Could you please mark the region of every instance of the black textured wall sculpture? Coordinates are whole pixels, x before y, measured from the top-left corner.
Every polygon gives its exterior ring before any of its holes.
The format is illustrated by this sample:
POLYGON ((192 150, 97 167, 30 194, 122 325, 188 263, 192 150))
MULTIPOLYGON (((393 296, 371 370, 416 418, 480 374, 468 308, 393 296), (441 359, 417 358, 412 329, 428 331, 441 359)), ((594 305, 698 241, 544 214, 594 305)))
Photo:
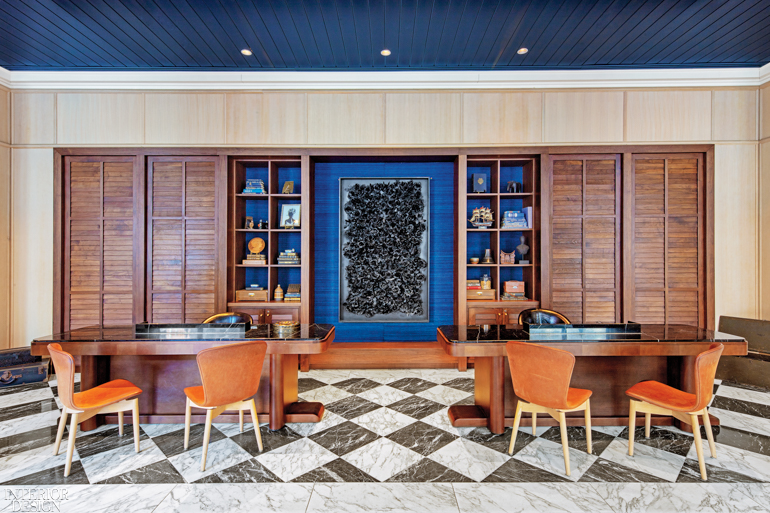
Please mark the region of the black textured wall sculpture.
POLYGON ((361 321, 428 322, 428 196, 429 181, 425 179, 342 179, 341 246, 342 268, 340 321, 361 321), (344 181, 357 181, 353 185, 344 181))

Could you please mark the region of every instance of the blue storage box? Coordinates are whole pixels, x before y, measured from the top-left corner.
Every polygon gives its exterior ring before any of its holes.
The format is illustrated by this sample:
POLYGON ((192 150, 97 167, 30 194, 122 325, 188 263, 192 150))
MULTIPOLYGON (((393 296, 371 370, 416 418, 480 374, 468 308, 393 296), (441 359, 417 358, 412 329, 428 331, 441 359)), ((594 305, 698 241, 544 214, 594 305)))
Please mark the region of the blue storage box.
POLYGON ((48 379, 50 359, 44 359, 40 356, 31 356, 29 348, 15 348, 0 351, 0 388, 24 384, 46 381, 48 379))

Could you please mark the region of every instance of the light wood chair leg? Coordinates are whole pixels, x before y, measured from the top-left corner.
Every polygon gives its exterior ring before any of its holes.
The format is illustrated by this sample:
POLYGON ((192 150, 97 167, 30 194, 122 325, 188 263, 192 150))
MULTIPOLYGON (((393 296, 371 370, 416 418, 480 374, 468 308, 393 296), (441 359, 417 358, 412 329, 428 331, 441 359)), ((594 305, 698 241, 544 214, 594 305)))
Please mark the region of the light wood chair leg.
POLYGON ((629 456, 633 456, 633 450, 635 430, 636 410, 636 404, 634 400, 630 400, 629 413, 628 450, 629 456))
POLYGON ((509 446, 508 454, 512 456, 513 452, 521 418, 522 410, 521 403, 517 401, 517 407, 515 413, 513 428, 511 439, 509 446))
POLYGON ((185 414, 185 420, 184 443, 184 450, 187 450, 189 446, 190 429, 191 419, 191 403, 189 398, 186 399, 185 414))
POLYGON ((712 458, 717 458, 716 452, 716 448, 714 440, 708 412, 704 410, 703 417, 703 422, 706 432, 707 437, 712 458))
POLYGON ((73 454, 74 452, 76 435, 78 426, 79 413, 73 413, 71 418, 70 429, 67 451, 66 461, 64 475, 66 478, 70 475, 73 454))
POLYGON ((63 407, 59 424, 57 433, 56 442, 54 448, 53 455, 55 456, 59 454, 60 445, 63 435, 66 424, 68 414, 67 412, 67 408, 63 407))
POLYGON ((243 410, 239 410, 239 429, 241 433, 243 432, 244 424, 244 412, 243 410))
POLYGON ((646 414, 645 412, 645 437, 649 439, 651 432, 651 413, 647 412, 646 414))
POLYGON ((532 412, 532 433, 535 437, 536 435, 537 414, 538 413, 532 412))
POLYGON ((263 450, 263 444, 260 429, 258 417, 254 400, 252 399, 249 405, 257 441, 259 450, 261 453, 263 450))
POLYGON ((694 438, 694 442, 696 446, 696 450, 699 462, 700 471, 702 480, 707 480, 707 477, 705 463, 703 452, 702 441, 700 434, 700 429, 698 421, 698 415, 694 414, 690 415, 694 438))
POLYGON ((119 435, 123 437, 124 431, 124 413, 125 412, 122 411, 118 412, 119 428, 119 435))
POLYGON ((566 475, 570 477, 569 447, 568 442, 567 428, 565 414, 564 412, 559 412, 559 419, 564 458, 565 467, 566 475))
POLYGON ((207 456, 207 451, 210 438, 211 429, 212 421, 212 410, 206 410, 205 432, 204 430, 203 448, 201 466, 201 472, 205 471, 205 468, 207 456))
MULTIPOLYGON (((132 410, 133 422, 133 432, 134 436, 135 452, 140 453, 140 432, 139 417, 138 398, 133 400, 132 410)), ((121 425, 122 428, 122 422, 121 425)))
POLYGON ((586 401, 585 418, 586 429, 587 445, 587 452, 592 455, 592 435, 591 431, 592 427, 591 422, 590 399, 586 401))

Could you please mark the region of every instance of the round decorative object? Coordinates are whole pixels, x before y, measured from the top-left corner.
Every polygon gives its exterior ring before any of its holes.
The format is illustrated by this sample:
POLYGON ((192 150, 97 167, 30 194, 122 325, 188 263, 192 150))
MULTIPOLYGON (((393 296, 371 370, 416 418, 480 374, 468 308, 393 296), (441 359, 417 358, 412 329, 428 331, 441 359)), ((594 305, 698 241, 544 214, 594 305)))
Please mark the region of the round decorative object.
POLYGON ((265 242, 262 238, 257 237, 250 240, 248 244, 248 248, 250 252, 256 254, 261 252, 265 247, 265 242))
POLYGON ((472 257, 474 258, 470 258, 470 263, 473 264, 478 264, 479 262, 479 258, 477 257, 472 257))
POLYGON ((299 323, 295 321, 280 321, 273 323, 276 335, 282 336, 286 336, 294 333, 299 326, 299 323))

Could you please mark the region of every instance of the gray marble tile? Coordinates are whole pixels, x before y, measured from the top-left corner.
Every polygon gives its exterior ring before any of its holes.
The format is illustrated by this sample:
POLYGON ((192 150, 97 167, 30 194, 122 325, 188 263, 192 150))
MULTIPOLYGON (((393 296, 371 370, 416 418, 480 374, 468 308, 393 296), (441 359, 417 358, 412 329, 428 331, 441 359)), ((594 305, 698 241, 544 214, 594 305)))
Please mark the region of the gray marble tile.
POLYGON ((132 471, 100 481, 98 484, 142 484, 185 483, 184 478, 177 471, 169 461, 165 459, 149 465, 132 471))
POLYGON ((422 422, 417 421, 388 435, 387 438, 423 456, 426 456, 457 439, 457 436, 443 430, 422 422))
MULTIPOLYGON (((498 452, 507 454, 512 433, 512 428, 506 428, 502 434, 494 434, 485 427, 478 427, 461 436, 466 439, 487 447, 498 452)), ((514 448, 514 454, 537 438, 528 433, 519 430, 514 448)))
POLYGON ((364 414, 375 410, 382 407, 379 405, 356 396, 351 396, 339 401, 325 405, 326 409, 349 420, 364 414))
POLYGON ((715 442, 761 454, 766 456, 770 456, 770 436, 747 432, 740 430, 724 426, 719 426, 719 432, 715 437, 715 442))
POLYGON ((264 452, 268 452, 298 440, 302 438, 302 436, 293 431, 290 427, 285 426, 279 430, 271 431, 267 424, 260 427, 260 432, 263 444, 263 451, 260 453, 254 430, 250 429, 229 438, 253 456, 256 456, 264 452))
POLYGON ((646 512, 650 511, 675 513, 688 512, 729 512, 750 511, 754 512, 765 511, 746 494, 731 484, 704 484, 632 483, 591 483, 601 498, 615 510, 625 513, 646 512))
POLYGON ((40 389, 50 389, 50 385, 51 381, 47 382, 41 382, 12 386, 0 387, 0 397, 4 396, 21 394, 22 393, 40 389))
POLYGON ((496 451, 462 438, 459 438, 453 442, 430 454, 429 458, 476 481, 481 481, 507 461, 509 457, 496 451))
POLYGON ((63 465, 43 470, 22 476, 2 483, 3 485, 12 486, 28 486, 51 485, 57 484, 62 485, 90 484, 85 471, 80 461, 73 461, 71 468, 70 475, 66 477, 64 475, 65 466, 63 465))
POLYGON ((192 449, 167 459, 184 478, 188 483, 192 483, 205 477, 216 473, 250 459, 251 455, 230 439, 225 438, 209 444, 205 470, 201 472, 202 447, 192 449))
POLYGON ((438 483, 316 483, 306 513, 378 512, 399 513, 457 513, 457 502, 451 485, 438 483))
POLYGON ((394 432, 415 422, 415 419, 387 407, 383 407, 356 417, 351 421, 381 436, 386 436, 394 432))
POLYGON ((50 426, 14 435, 0 439, 0 457, 6 456, 23 452, 43 446, 50 446, 55 442, 57 430, 57 426, 50 426))
MULTIPOLYGON (((184 429, 152 438, 153 442, 162 450, 166 457, 171 457, 185 452, 184 445, 184 429)), ((202 447, 203 439, 205 428, 204 424, 192 424, 190 430, 190 437, 188 450, 191 450, 202 447)), ((210 437, 210 444, 226 438, 224 434, 212 426, 210 437)))
POLYGON ((632 469, 606 459, 598 458, 578 481, 583 482, 669 482, 664 479, 647 473, 632 469))
POLYGON ((406 398, 411 397, 412 394, 403 391, 386 385, 384 385, 369 390, 365 392, 358 394, 358 396, 367 400, 371 401, 380 405, 385 406, 406 398))
POLYGON ((445 408, 445 406, 430 400, 416 396, 412 396, 388 405, 389 408, 403 414, 419 420, 445 408))
POLYGON ((385 438, 380 438, 375 441, 346 454, 341 458, 380 481, 384 481, 418 462, 423 458, 418 454, 385 438))
POLYGON ((473 395, 464 391, 442 385, 439 385, 417 393, 416 395, 433 401, 446 406, 449 406, 469 397, 473 397, 473 395))
POLYGON ((473 394, 475 390, 475 380, 472 378, 456 378, 446 381, 442 385, 466 392, 470 394, 473 394))
POLYGON ((320 402, 326 405, 331 404, 351 396, 349 392, 331 385, 325 385, 327 386, 317 388, 300 393, 299 397, 307 401, 314 402, 320 402))
MULTIPOLYGON (((739 473, 765 482, 770 481, 770 457, 738 448, 716 443, 717 458, 711 458, 707 440, 702 440, 703 446, 703 452, 706 464, 712 466, 739 473)), ((688 459, 697 460, 697 454, 694 444, 687 456, 688 459)))
POLYGON ((221 512, 234 513, 305 513, 311 494, 313 484, 250 483, 246 484, 234 483, 202 484, 178 485, 164 499, 153 513, 217 513, 221 512))
POLYGON ((351 421, 348 421, 321 432, 312 435, 307 437, 338 456, 342 456, 379 438, 379 435, 351 421))
POLYGON ((606 448, 601 457, 633 470, 650 474, 673 483, 677 478, 686 457, 639 443, 634 443, 634 456, 628 456, 628 440, 618 438, 606 448))
POLYGON ((326 386, 327 384, 318 380, 311 378, 298 378, 298 393, 303 394, 301 393, 320 388, 326 386))
POLYGON ((457 497, 460 513, 511 513, 528 512, 609 513, 613 511, 608 504, 597 496, 590 484, 574 483, 458 483, 453 485, 457 497))
POLYGON ((393 476, 386 481, 388 482, 473 482, 473 480, 430 459, 425 458, 417 463, 393 476))
POLYGON ((339 458, 302 475, 294 479, 293 482, 317 482, 321 483, 338 482, 377 482, 376 479, 342 459, 339 458))
POLYGON ((573 481, 578 481, 589 468, 596 461, 597 457, 580 450, 569 448, 571 476, 566 476, 565 471, 564 459, 562 445, 545 439, 538 438, 514 455, 514 458, 552 473, 563 476, 573 481))
MULTIPOLYGON (((568 426, 567 430, 568 444, 571 448, 578 450, 587 451, 587 440, 585 427, 579 426, 568 426)), ((599 431, 592 430, 592 454, 599 456, 604 450, 616 437, 599 431)), ((543 438, 561 444, 561 437, 560 428, 556 427, 552 427, 540 436, 543 438)))
POLYGON ((437 382, 427 381, 423 379, 414 377, 408 377, 389 383, 390 386, 411 394, 415 394, 437 386, 437 382))
POLYGON ((252 458, 227 468, 218 472, 199 479, 194 483, 281 483, 282 480, 265 467, 254 458, 252 458))
MULTIPOLYGON (((634 432, 634 437, 635 447, 639 444, 670 452, 685 457, 694 441, 693 437, 678 430, 664 429, 652 426, 650 432, 650 438, 644 437, 644 426, 637 426, 634 432)), ((619 438, 628 439, 628 428, 625 428, 619 436, 619 438)))
POLYGON ((140 452, 136 454, 133 444, 119 447, 111 450, 98 453, 85 458, 81 458, 82 462, 90 481, 94 483, 141 468, 165 459, 163 452, 149 438, 140 442, 140 452))
POLYGON ((344 390, 352 394, 359 394, 366 391, 380 386, 380 383, 369 379, 356 377, 334 383, 333 386, 344 390))
POLYGON ((474 405, 475 403, 475 398, 472 394, 462 399, 453 404, 456 405, 474 405))
MULTIPOLYGON (((68 445, 68 440, 62 440, 58 456, 52 456, 53 444, 46 446, 40 446, 28 451, 14 454, 0 458, 0 483, 2 483, 16 479, 20 477, 57 467, 63 467, 66 463, 66 453, 68 445)), ((73 454, 73 462, 80 459, 76 449, 73 454)))
POLYGON ((33 416, 39 414, 43 414, 54 411, 58 412, 59 409, 54 398, 49 398, 42 400, 38 400, 24 404, 17 404, 0 409, 0 424, 6 421, 13 420, 17 420, 29 416, 33 416))
MULTIPOLYGON (((75 446, 81 458, 85 458, 103 452, 130 445, 132 448, 134 443, 133 430, 133 426, 129 424, 124 427, 124 435, 119 435, 119 427, 111 425, 109 428, 93 432, 80 432, 76 438, 75 446)), ((144 433, 140 426, 140 447, 143 446, 142 441, 149 440, 149 437, 144 433)))
POLYGON ((507 483, 522 482, 570 482, 567 478, 542 469, 521 461, 511 458, 484 479, 483 482, 488 483, 509 482, 507 483))
POLYGON ((312 470, 337 459, 335 454, 309 439, 305 438, 283 446, 275 450, 259 455, 255 459, 286 483, 312 470))
POLYGON ((49 387, 42 386, 14 394, 0 395, 0 409, 4 409, 14 407, 14 406, 49 400, 54 398, 54 395, 49 387))
MULTIPOLYGON (((760 479, 753 478, 742 474, 708 464, 706 464, 707 480, 708 483, 739 483, 762 482, 760 479)), ((676 483, 703 483, 701 477, 699 463, 697 460, 687 459, 684 464, 677 479, 676 483)))

